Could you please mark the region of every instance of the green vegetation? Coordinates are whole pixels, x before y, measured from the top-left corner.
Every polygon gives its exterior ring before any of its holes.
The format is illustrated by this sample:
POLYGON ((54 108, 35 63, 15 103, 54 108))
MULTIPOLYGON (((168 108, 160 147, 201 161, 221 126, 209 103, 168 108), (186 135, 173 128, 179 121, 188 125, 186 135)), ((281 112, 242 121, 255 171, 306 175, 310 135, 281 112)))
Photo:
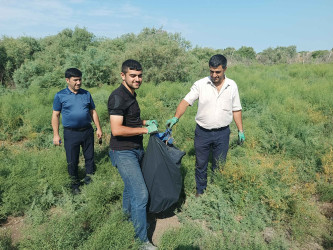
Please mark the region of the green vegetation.
MULTIPOLYGON (((178 34, 169 34, 160 30, 148 29, 137 35, 130 34, 113 40, 99 40, 85 30, 63 30, 59 35, 38 40, 13 39, 5 38, 0 41, 0 50, 6 47, 6 59, 1 52, 0 71, 3 64, 6 70, 1 73, 3 86, 18 86, 14 89, 2 87, 0 95, 0 220, 4 223, 9 216, 25 216, 25 221, 21 239, 15 243, 11 240, 9 232, 0 231, 0 249, 137 249, 140 243, 135 241, 133 227, 121 213, 122 181, 117 171, 108 160, 108 141, 110 137, 110 128, 106 104, 109 95, 119 84, 119 68, 123 59, 132 56, 144 63, 144 83, 137 93, 143 119, 158 119, 161 131, 166 120, 172 117, 179 102, 189 90, 193 80, 208 74, 207 61, 216 50, 205 48, 192 48, 178 34), (96 143, 96 158, 97 170, 90 185, 82 187, 82 193, 75 196, 70 195, 64 148, 52 146, 52 130, 50 122, 54 94, 65 86, 63 71, 70 66, 80 67, 84 75, 83 87, 91 92, 99 114, 105 137, 101 146, 96 143), (11 59, 16 52, 26 59, 20 62, 11 59), (19 53, 9 43, 17 44, 19 53), (12 50, 11 54, 7 51, 8 45, 12 50)), ((241 52, 249 57, 229 66, 227 76, 237 82, 241 94, 246 141, 243 146, 237 146, 237 127, 232 123, 230 148, 226 164, 222 166, 213 179, 211 173, 206 193, 199 198, 195 199, 194 163, 195 159, 193 143, 196 107, 190 107, 173 130, 176 146, 187 152, 182 161, 184 188, 176 213, 181 223, 179 228, 166 231, 159 243, 159 249, 309 249, 313 246, 328 248, 333 246, 332 220, 320 210, 320 204, 333 202, 333 87, 333 65, 329 63, 317 64, 279 64, 265 65, 254 62, 252 48, 242 47, 238 53, 232 48, 218 51, 239 58, 241 52)), ((81 158, 80 173, 83 177, 84 166, 81 158)), ((144 136, 144 147, 148 142, 148 136, 144 136)), ((277 47, 272 53, 281 53, 277 47)), ((291 48, 289 55, 293 55, 295 49, 291 48)))
POLYGON ((135 58, 141 62, 145 70, 145 81, 157 84, 164 81, 181 82, 193 81, 204 74, 209 59, 213 54, 222 53, 229 59, 229 66, 242 64, 249 65, 257 64, 306 63, 328 63, 333 61, 332 50, 321 50, 310 52, 296 52, 296 46, 269 48, 257 54, 252 47, 243 46, 237 50, 232 47, 216 50, 209 48, 192 48, 191 43, 187 41, 178 33, 169 33, 161 29, 145 28, 138 35, 132 34, 126 34, 114 39, 98 38, 86 30, 77 27, 73 30, 65 29, 56 35, 38 39, 27 37, 21 37, 17 39, 6 37, 0 39, 0 84, 7 87, 27 88, 33 84, 45 88, 63 86, 63 72, 70 67, 77 67, 84 72, 85 86, 91 87, 114 84, 119 81, 119 69, 124 59, 135 58))

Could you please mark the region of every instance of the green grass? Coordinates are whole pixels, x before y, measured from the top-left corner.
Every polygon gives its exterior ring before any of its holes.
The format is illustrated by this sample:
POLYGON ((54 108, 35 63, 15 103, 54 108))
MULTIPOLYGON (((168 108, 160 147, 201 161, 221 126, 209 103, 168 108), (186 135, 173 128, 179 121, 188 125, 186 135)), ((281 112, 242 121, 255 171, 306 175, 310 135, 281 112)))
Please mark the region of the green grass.
MULTIPOLYGON (((160 249, 218 249, 222 246, 227 249, 301 249, 315 243, 325 247, 332 246, 332 222, 321 213, 314 197, 323 202, 332 202, 333 164, 333 68, 333 64, 309 65, 295 65, 268 66, 258 65, 229 67, 226 76, 235 80, 239 88, 243 109, 243 118, 246 140, 243 146, 237 146, 237 129, 234 123, 231 124, 230 148, 226 164, 220 167, 213 179, 209 171, 209 184, 205 193, 200 199, 194 199, 195 187, 194 171, 195 167, 194 136, 196 105, 190 107, 174 128, 173 133, 176 146, 186 152, 181 165, 184 186, 179 205, 176 211, 181 223, 180 228, 169 230, 162 237, 159 245, 160 249)), ((108 95, 118 86, 105 86, 89 89, 94 99, 104 134, 103 144, 95 147, 97 170, 90 185, 83 187, 80 195, 74 197, 70 194, 64 147, 52 146, 52 129, 50 124, 53 96, 59 89, 43 89, 33 85, 27 90, 6 90, 1 94, 0 103, 0 220, 5 221, 8 216, 25 215, 24 237, 15 246, 21 249, 137 249, 140 245, 134 239, 134 229, 121 213, 122 180, 108 158, 108 140, 110 136, 109 116, 107 110, 108 95)), ((144 83, 137 93, 143 119, 157 119, 160 131, 164 131, 166 120, 172 118, 178 104, 190 89, 192 83, 178 83, 167 82, 159 84, 144 83)), ((0 247, 9 250, 13 243, 5 232, 0 237, 0 247)), ((80 161, 80 177, 84 176, 84 165, 82 155, 80 161)), ((149 136, 144 136, 144 146, 147 146, 149 136)))

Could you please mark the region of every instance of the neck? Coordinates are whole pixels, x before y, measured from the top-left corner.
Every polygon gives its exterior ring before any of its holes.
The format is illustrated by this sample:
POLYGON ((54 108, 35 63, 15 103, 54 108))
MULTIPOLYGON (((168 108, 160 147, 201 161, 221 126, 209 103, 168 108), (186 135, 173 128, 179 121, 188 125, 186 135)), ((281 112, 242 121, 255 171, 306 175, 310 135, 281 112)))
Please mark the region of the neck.
POLYGON ((135 91, 136 90, 131 88, 128 86, 129 85, 125 83, 127 82, 123 81, 122 83, 126 88, 127 89, 128 89, 131 94, 134 95, 135 91))
POLYGON ((69 87, 67 88, 72 92, 76 94, 78 93, 78 90, 75 90, 69 87))

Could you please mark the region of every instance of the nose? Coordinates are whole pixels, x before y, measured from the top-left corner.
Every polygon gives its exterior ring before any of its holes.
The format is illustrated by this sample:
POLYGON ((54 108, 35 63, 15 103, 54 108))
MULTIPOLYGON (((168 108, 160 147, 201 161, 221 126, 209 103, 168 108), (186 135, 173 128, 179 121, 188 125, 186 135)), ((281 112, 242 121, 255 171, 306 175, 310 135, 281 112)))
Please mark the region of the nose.
POLYGON ((139 82, 140 80, 140 76, 136 76, 135 79, 136 82, 139 82))

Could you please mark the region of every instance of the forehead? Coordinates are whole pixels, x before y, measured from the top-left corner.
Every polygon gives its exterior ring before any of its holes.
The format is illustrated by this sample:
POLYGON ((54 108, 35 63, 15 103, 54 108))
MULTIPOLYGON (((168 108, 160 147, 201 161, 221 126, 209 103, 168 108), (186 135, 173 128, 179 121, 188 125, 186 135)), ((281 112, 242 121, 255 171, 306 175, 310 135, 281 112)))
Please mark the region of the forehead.
POLYGON ((72 77, 66 79, 73 80, 80 80, 82 78, 80 77, 76 77, 72 76, 72 77))
POLYGON ((222 71, 223 70, 222 65, 217 66, 219 67, 210 67, 210 71, 216 72, 217 71, 222 71))
POLYGON ((127 73, 125 74, 130 75, 142 75, 142 70, 140 71, 128 69, 127 73))

